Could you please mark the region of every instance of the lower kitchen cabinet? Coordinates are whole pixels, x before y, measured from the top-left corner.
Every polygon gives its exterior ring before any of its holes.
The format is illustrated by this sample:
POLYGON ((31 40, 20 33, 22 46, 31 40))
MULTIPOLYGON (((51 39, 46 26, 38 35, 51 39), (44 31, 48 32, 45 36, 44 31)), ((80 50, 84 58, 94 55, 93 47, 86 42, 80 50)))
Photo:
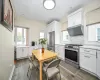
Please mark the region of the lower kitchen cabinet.
POLYGON ((64 45, 57 45, 59 44, 55 45, 55 52, 57 53, 58 57, 62 59, 63 60, 65 60, 64 53, 65 55, 64 45))
POLYGON ((16 58, 18 59, 22 57, 22 51, 23 53, 22 48, 23 47, 17 47, 16 50, 16 58))
POLYGON ((84 68, 85 69, 96 74, 96 56, 89 54, 82 54, 81 52, 80 59, 80 67, 84 68))
POLYGON ((91 49, 87 48, 89 49, 85 48, 80 48, 80 66, 81 68, 86 70, 87 71, 91 73, 91 72, 95 74, 95 76, 97 76, 100 80, 100 52, 99 48, 97 49, 91 49))
POLYGON ((80 67, 86 70, 88 70, 88 71, 93 73, 96 74, 96 50, 92 52, 91 53, 91 49, 87 49, 81 48, 80 51, 80 67), (94 54, 94 52, 95 52, 95 53, 94 54))
POLYGON ((99 77, 100 79, 100 51, 97 51, 97 74, 99 77))
POLYGON ((16 51, 16 55, 17 59, 26 58, 28 56, 29 52, 29 47, 17 47, 16 51))

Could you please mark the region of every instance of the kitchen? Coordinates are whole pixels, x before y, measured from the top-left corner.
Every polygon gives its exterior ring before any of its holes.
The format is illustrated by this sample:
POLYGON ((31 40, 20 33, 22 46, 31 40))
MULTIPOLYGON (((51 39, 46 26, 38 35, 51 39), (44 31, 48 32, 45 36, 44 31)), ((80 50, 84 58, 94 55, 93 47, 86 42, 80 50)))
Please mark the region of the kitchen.
MULTIPOLYGON (((68 21, 62 22, 62 24, 58 21, 55 20, 48 24, 46 28, 45 29, 41 31, 42 37, 44 34, 44 38, 46 38, 48 42, 47 44, 48 45, 44 47, 48 49, 48 50, 52 50, 52 51, 56 52, 60 59, 61 59, 67 63, 77 68, 79 68, 97 77, 100 77, 100 66, 99 61, 100 45, 94 43, 99 43, 100 39, 100 38, 99 30, 96 29, 100 29, 100 25, 99 23, 100 19, 95 19, 95 20, 91 22, 92 16, 98 15, 99 17, 100 9, 100 8, 97 8, 89 11, 85 13, 84 10, 86 8, 81 8, 71 13, 67 16, 68 21), (91 37, 91 33, 93 33, 92 35, 91 37), (85 20, 84 18, 85 15, 85 20), (87 28, 87 33, 86 31, 87 28), (86 20, 86 24, 85 22, 86 20), (63 24, 63 28, 62 26, 63 24), (85 39, 86 38, 88 39, 85 39)), ((34 49, 38 46, 37 45, 33 47, 35 48, 34 49)), ((17 49, 17 53, 19 51, 21 51, 17 49)), ((32 46, 31 51, 33 48, 32 46)), ((98 18, 97 16, 96 18, 98 18)), ((94 17, 93 18, 94 20, 94 17)))
POLYGON ((64 30, 62 29, 61 24, 58 23, 60 22, 55 21, 51 22, 47 27, 45 34, 46 34, 46 37, 49 41, 49 38, 51 39, 49 43, 47 43, 51 46, 52 46, 51 50, 53 50, 54 48, 52 47, 56 46, 55 47, 55 51, 59 56, 61 59, 68 63, 72 65, 88 72, 96 76, 100 77, 100 65, 99 63, 100 59, 99 55, 100 51, 100 45, 99 43, 100 39, 100 35, 99 30, 100 32, 100 26, 99 22, 100 20, 99 16, 100 12, 100 8, 98 8, 91 10, 87 12, 85 12, 85 8, 80 8, 82 9, 79 9, 74 12, 73 12, 67 16, 68 20, 68 21, 63 22, 63 26, 65 23, 64 30), (50 34, 48 33, 53 31, 54 31, 55 31, 55 45, 53 46, 51 45, 54 44, 50 42, 52 42, 52 37, 49 37, 50 34), (66 40, 65 41, 61 41, 62 37, 66 40), (51 28, 52 26, 52 30, 51 28), (54 28, 55 26, 55 30, 54 28))
MULTIPOLYGON (((25 0, 11 0, 12 5, 14 12, 14 22, 13 31, 11 32, 2 27, 1 28, 1 23, 0 25, 0 29, 2 33, 0 34, 3 39, 0 41, 2 45, 1 49, 3 54, 4 55, 0 56, 2 63, 0 75, 0 80, 8 80, 8 75, 9 77, 10 75, 9 80, 44 80, 49 79, 47 73, 45 76, 45 72, 46 72, 44 68, 45 66, 49 66, 50 62, 52 65, 53 59, 50 58, 54 58, 54 60, 58 59, 59 65, 59 71, 57 72, 55 70, 57 70, 53 67, 54 69, 50 68, 50 72, 47 72, 50 74, 50 80, 100 80, 100 0, 78 0, 74 2, 72 1, 64 0, 64 2, 61 0, 50 0, 56 4, 53 7, 53 9, 48 9, 52 6, 48 4, 49 8, 46 8, 46 4, 44 4, 45 2, 49 0, 40 0, 42 1, 36 0, 38 1, 32 0, 29 1, 25 0), (41 53, 43 57, 41 58, 40 56, 40 59, 38 53, 39 54, 41 53), (32 58, 34 57, 33 63, 30 63, 33 61, 29 60, 32 58), (35 62, 36 60, 35 67, 33 67, 34 60, 35 62), (6 74, 5 70, 9 70, 6 74), (42 43, 41 40, 45 40, 42 43), (55 76, 56 73, 60 73, 55 76), (55 71, 54 75, 52 72, 55 71), (53 75, 54 77, 52 78, 51 78, 53 75), (7 36, 10 35, 10 37, 7 36), (41 44, 43 43, 44 45, 41 44), (51 59, 50 61, 48 60, 51 59), (7 67, 2 67, 5 66, 7 67)), ((57 65, 56 66, 58 69, 57 65)))

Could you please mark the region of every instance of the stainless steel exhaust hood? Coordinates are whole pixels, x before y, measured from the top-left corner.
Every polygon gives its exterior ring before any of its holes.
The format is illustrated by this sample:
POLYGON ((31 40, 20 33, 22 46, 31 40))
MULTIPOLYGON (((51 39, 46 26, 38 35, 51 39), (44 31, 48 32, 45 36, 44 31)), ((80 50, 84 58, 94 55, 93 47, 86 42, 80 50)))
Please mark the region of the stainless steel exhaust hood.
POLYGON ((82 25, 78 25, 76 26, 75 26, 67 28, 68 32, 70 36, 82 36, 83 34, 83 26, 82 25))

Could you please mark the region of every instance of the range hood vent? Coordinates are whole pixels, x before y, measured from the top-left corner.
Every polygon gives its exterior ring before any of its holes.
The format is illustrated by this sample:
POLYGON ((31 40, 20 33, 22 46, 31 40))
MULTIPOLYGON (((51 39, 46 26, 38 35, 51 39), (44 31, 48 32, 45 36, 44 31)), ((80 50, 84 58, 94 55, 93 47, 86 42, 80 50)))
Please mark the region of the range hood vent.
POLYGON ((67 28, 68 32, 70 36, 82 36, 83 34, 83 26, 82 25, 78 25, 76 26, 75 26, 67 28))

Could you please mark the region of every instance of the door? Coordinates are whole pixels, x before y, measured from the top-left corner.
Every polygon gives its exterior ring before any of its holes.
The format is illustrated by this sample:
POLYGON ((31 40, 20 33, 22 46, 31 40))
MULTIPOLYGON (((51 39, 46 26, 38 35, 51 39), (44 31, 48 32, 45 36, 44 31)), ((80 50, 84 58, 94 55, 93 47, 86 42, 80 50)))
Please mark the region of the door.
POLYGON ((17 47, 16 51, 16 55, 17 59, 23 58, 22 57, 22 48, 21 47, 17 47))
POLYGON ((60 45, 59 48, 59 57, 64 60, 65 60, 65 55, 64 52, 65 54, 64 49, 65 49, 63 45, 60 45))
POLYGON ((81 67, 87 70, 96 74, 96 55, 94 55, 86 53, 80 53, 80 67, 81 67))
POLYGON ((97 74, 100 78, 100 51, 97 51, 97 74))
POLYGON ((65 58, 66 58, 72 61, 77 62, 78 62, 78 51, 76 50, 71 49, 67 48, 65 48, 65 58))

